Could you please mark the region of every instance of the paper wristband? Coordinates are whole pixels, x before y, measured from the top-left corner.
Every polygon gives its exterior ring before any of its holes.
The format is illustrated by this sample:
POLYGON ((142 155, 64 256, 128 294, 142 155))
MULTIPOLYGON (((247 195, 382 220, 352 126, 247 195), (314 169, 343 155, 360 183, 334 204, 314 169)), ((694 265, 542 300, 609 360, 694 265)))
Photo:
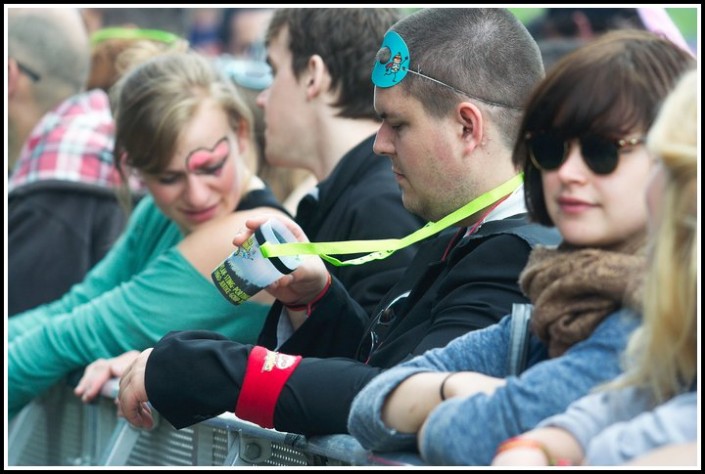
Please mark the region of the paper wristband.
POLYGON ((483 194, 447 216, 436 222, 430 222, 420 229, 401 239, 361 240, 337 242, 302 242, 273 244, 269 242, 264 243, 260 248, 262 255, 267 258, 307 254, 319 255, 323 259, 336 266, 358 265, 372 261, 386 258, 395 252, 433 235, 491 205, 515 191, 523 183, 523 172, 488 192, 483 194), (371 252, 364 256, 346 261, 342 261, 330 256, 330 254, 351 254, 371 252))
POLYGON ((274 428, 273 420, 276 403, 286 382, 300 362, 302 357, 283 354, 271 351, 261 346, 255 346, 250 353, 243 383, 235 410, 235 415, 240 418, 257 424, 265 428, 274 428))

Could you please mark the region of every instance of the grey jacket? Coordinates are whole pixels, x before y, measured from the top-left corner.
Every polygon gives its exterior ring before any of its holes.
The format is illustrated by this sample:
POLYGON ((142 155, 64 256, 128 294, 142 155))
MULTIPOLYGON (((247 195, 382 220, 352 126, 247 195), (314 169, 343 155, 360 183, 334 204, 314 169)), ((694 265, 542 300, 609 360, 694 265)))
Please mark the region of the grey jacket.
POLYGON ((620 465, 653 449, 670 444, 690 442, 696 440, 698 431, 697 392, 693 391, 681 394, 660 405, 655 405, 650 391, 632 387, 622 389, 597 392, 586 396, 571 404, 565 412, 543 421, 539 426, 550 426, 561 427, 574 435, 582 446, 585 454, 585 462, 590 465, 620 465))

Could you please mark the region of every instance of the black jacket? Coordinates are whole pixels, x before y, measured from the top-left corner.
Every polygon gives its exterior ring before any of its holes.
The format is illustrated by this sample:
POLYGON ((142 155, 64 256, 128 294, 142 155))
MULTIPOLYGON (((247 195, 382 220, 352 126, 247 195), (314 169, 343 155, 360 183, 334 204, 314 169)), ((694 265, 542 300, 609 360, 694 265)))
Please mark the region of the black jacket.
MULTIPOLYGON (((359 240, 401 238, 415 231, 424 225, 425 221, 407 211, 403 206, 400 190, 394 178, 389 159, 375 154, 372 150, 375 136, 371 136, 347 153, 328 177, 317 186, 318 198, 310 194, 304 197, 297 208, 296 222, 302 227, 311 242, 359 240)), ((369 314, 399 278, 414 256, 419 244, 398 251, 387 259, 370 262, 359 266, 336 266, 326 263, 328 270, 347 290, 349 294, 369 314)), ((276 329, 282 307, 278 301, 270 310, 258 343, 272 349, 277 346, 276 329)), ((342 259, 351 259, 356 255, 344 255, 342 259)), ((288 350, 285 342, 284 353, 288 350)))
POLYGON ((127 215, 118 202, 114 191, 104 187, 72 182, 70 181, 40 181, 17 188, 8 195, 8 314, 12 315, 55 300, 64 295, 72 285, 81 281, 89 270, 102 259, 123 230, 127 220, 127 215))
MULTIPOLYGON (((313 435, 347 432, 347 417, 353 398, 371 379, 382 371, 430 348, 445 346, 449 341, 468 332, 497 322, 511 311, 512 304, 528 302, 518 286, 518 278, 535 244, 558 244, 559 236, 555 230, 527 223, 525 215, 486 223, 474 235, 464 236, 464 229, 445 232, 423 244, 409 268, 378 306, 377 313, 400 294, 410 291, 407 299, 396 308, 396 316, 385 326, 377 325, 347 293, 344 287, 335 280, 308 320, 287 344, 300 350, 280 350, 286 353, 305 356, 290 376, 276 402, 273 422, 278 430, 313 435), (374 332, 380 337, 371 356, 367 359, 370 335, 374 332)), ((145 379, 146 389, 152 405, 178 429, 236 407, 252 346, 232 342, 217 334, 205 331, 172 332, 157 344, 148 361, 145 379)))
POLYGON ((424 243, 412 263, 369 316, 336 280, 310 316, 280 352, 311 357, 349 357, 380 367, 390 367, 432 348, 441 347, 454 338, 471 330, 482 328, 495 323, 511 311, 512 303, 528 303, 518 286, 518 278, 526 263, 531 249, 538 243, 558 243, 558 235, 555 231, 533 224, 527 224, 524 216, 515 216, 507 219, 485 223, 476 234, 462 237, 465 229, 449 229, 436 238, 424 243), (407 298, 395 305, 395 320, 382 325, 376 324, 375 317, 397 297, 406 292, 410 292, 407 298), (369 359, 370 339, 373 329, 378 339, 374 352, 369 359), (441 259, 448 248, 452 248, 445 259, 441 259))

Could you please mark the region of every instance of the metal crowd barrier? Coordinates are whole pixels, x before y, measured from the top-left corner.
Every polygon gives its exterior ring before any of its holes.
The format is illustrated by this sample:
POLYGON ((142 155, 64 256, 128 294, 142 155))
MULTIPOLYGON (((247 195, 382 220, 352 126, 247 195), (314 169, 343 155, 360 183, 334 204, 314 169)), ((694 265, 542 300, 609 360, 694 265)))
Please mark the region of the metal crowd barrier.
POLYGON ((302 435, 265 429, 227 413, 181 430, 176 430, 166 421, 161 421, 155 412, 155 427, 150 430, 135 429, 123 419, 117 417, 114 402, 118 386, 117 380, 112 380, 104 387, 100 397, 92 404, 83 404, 72 392, 72 387, 66 383, 59 384, 30 404, 12 420, 8 434, 8 465, 15 466, 249 466, 385 466, 424 465, 415 453, 385 453, 381 455, 364 450, 354 438, 348 435, 334 435, 308 438, 302 435))

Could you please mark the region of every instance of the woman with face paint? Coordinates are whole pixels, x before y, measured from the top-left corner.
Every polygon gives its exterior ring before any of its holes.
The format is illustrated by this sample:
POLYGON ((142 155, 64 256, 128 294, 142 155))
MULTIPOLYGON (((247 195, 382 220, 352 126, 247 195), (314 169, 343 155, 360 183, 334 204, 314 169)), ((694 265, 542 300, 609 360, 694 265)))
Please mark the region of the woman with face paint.
POLYGON ((150 193, 138 203, 121 238, 99 264, 60 300, 17 315, 8 322, 8 410, 11 419, 25 404, 72 372, 94 362, 77 387, 77 394, 87 400, 96 396, 106 379, 119 375, 120 364, 110 364, 105 360, 123 353, 152 346, 169 330, 200 328, 214 329, 242 342, 255 342, 271 302, 264 293, 236 307, 222 297, 211 281, 210 273, 232 250, 232 234, 252 215, 285 213, 268 188, 256 176, 251 114, 228 80, 220 77, 206 60, 193 53, 175 53, 159 57, 136 68, 117 84, 112 96, 116 127, 115 161, 121 170, 135 169, 150 193))

